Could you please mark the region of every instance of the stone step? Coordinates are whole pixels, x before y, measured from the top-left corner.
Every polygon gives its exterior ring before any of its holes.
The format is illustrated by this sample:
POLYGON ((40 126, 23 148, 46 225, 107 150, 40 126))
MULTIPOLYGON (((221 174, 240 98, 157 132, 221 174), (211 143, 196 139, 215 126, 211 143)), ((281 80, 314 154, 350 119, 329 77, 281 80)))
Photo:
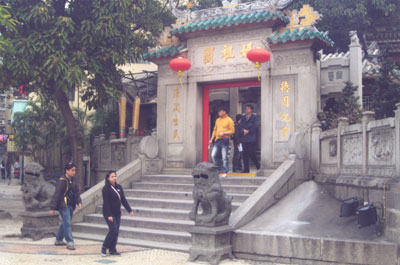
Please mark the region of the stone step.
MULTIPOLYGON (((170 184, 166 185, 165 183, 140 182, 132 182, 131 185, 132 189, 147 190, 153 190, 176 191, 181 191, 192 192, 193 190, 193 184, 170 184)), ((259 187, 256 185, 223 185, 223 190, 228 193, 233 193, 240 194, 238 193, 247 194, 251 194, 259 187)))
POLYGON ((171 175, 191 175, 193 170, 192 168, 163 168, 162 173, 162 174, 171 175))
MULTIPOLYGON (((190 210, 165 209, 160 208, 140 207, 132 207, 133 211, 135 212, 135 216, 142 217, 151 217, 155 218, 172 219, 185 220, 189 220, 188 217, 190 210)), ((96 213, 98 214, 102 214, 102 206, 98 206, 96 209, 96 213)), ((122 206, 121 210, 124 211, 124 214, 127 214, 127 211, 122 206)))
MULTIPOLYGON (((128 216, 123 216, 121 219, 121 226, 134 227, 140 228, 155 229, 173 231, 177 231, 184 232, 188 231, 188 229, 194 225, 194 222, 190 220, 165 219, 160 218, 142 217, 132 216, 134 217, 128 216)), ((85 216, 85 222, 89 223, 100 224, 105 224, 104 218, 102 214, 90 214, 85 216)))
MULTIPOLYGON (((137 239, 142 240, 154 241, 161 242, 172 242, 180 244, 191 244, 191 237, 190 233, 186 232, 163 230, 156 229, 152 229, 137 227, 125 226, 121 223, 120 231, 119 233, 120 237, 137 239)), ((109 229, 103 218, 103 223, 81 223, 73 224, 74 237, 76 232, 86 233, 102 235, 104 236, 108 233, 109 229)))
MULTIPOLYGON (((123 237, 121 234, 118 239, 118 244, 125 245, 130 245, 147 248, 152 249, 161 249, 175 251, 185 252, 189 252, 191 245, 189 244, 180 244, 169 242, 163 242, 144 240, 129 238, 123 237)), ((104 241, 104 235, 94 234, 92 233, 74 232, 74 238, 77 238, 87 240, 100 241, 100 242, 104 241)))
MULTIPOLYGON (((193 201, 191 200, 179 200, 165 199, 145 198, 131 197, 127 197, 127 200, 132 207, 151 207, 158 208, 171 209, 190 210, 192 207, 193 201)), ((232 202, 232 210, 233 210, 237 209, 240 205, 241 203, 236 202, 232 202)))
MULTIPOLYGON (((124 192, 127 197, 132 197, 134 196, 140 198, 157 198, 168 199, 189 200, 193 200, 192 197, 192 192, 172 191, 147 190, 132 189, 128 189, 124 191, 124 192)), ((250 195, 244 194, 236 194, 228 193, 228 194, 233 196, 233 201, 240 202, 244 202, 249 196, 250 195)))
MULTIPOLYGON (((169 183, 168 184, 176 183, 177 184, 193 184, 193 177, 190 175, 144 175, 141 179, 142 182, 169 183)), ((228 177, 224 178, 220 178, 221 185, 260 185, 267 179, 264 177, 228 177)))

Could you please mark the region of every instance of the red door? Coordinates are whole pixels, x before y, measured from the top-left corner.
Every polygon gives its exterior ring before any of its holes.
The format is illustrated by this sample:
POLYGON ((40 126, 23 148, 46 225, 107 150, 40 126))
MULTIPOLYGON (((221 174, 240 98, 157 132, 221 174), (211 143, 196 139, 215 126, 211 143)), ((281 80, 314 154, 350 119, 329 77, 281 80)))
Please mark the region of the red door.
POLYGON ((256 86, 260 86, 262 82, 255 80, 253 81, 248 81, 234 82, 226 83, 212 84, 204 86, 203 91, 203 155, 202 160, 206 162, 208 162, 209 152, 208 148, 210 136, 209 133, 210 130, 209 125, 209 90, 212 89, 226 88, 235 87, 256 86))

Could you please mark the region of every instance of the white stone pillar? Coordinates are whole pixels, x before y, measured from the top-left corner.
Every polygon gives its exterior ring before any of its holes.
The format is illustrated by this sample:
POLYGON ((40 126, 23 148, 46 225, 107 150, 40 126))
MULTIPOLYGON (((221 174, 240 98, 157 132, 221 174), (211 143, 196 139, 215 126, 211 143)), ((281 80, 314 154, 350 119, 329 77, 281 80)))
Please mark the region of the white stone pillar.
POLYGON ((351 44, 349 45, 350 57, 350 72, 350 80, 354 85, 358 87, 355 96, 359 98, 358 102, 362 108, 362 95, 363 97, 362 88, 362 49, 357 36, 357 34, 355 31, 354 35, 351 35, 351 44))
POLYGON ((273 162, 273 104, 272 82, 271 73, 271 68, 269 68, 268 71, 264 71, 268 74, 265 74, 263 70, 261 73, 262 74, 261 85, 261 113, 262 113, 260 122, 261 126, 261 162, 260 160, 261 169, 266 169, 274 167, 273 162))
POLYGON ((397 103, 396 105, 397 109, 395 111, 395 157, 396 173, 396 177, 400 177, 400 103, 397 103))
POLYGON ((322 130, 321 128, 321 124, 317 123, 312 126, 311 145, 311 164, 312 172, 315 173, 319 173, 320 167, 320 159, 321 161, 320 154, 320 135, 322 130))
POLYGON ((365 176, 368 174, 368 146, 367 127, 369 122, 375 119, 374 118, 375 113, 371 111, 367 111, 362 113, 362 175, 365 176))
POLYGON ((343 129, 343 127, 348 126, 348 118, 346 117, 341 117, 337 120, 339 120, 338 124, 337 139, 337 173, 341 173, 342 157, 342 147, 341 136, 343 129))

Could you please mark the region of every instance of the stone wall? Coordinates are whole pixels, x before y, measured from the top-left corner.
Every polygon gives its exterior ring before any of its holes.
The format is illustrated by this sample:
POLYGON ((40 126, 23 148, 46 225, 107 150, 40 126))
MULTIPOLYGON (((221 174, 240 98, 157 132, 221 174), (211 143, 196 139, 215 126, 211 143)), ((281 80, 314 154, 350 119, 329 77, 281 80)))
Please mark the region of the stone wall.
POLYGON ((322 132, 319 124, 314 125, 312 132, 312 174, 315 181, 325 186, 335 198, 341 200, 353 197, 357 197, 363 201, 372 203, 376 205, 385 225, 385 234, 395 242, 400 244, 400 204, 397 199, 400 198, 400 124, 400 104, 397 104, 396 117, 379 120, 373 120, 374 112, 364 112, 361 124, 348 125, 346 117, 340 119, 338 128, 322 132))

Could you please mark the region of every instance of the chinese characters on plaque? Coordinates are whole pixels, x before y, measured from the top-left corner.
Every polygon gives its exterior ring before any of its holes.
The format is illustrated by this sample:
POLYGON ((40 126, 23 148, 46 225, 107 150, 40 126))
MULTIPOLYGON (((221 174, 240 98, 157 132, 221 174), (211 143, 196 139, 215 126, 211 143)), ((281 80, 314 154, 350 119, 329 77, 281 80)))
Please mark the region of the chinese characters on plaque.
POLYGON ((282 142, 287 142, 294 128, 294 92, 295 76, 282 76, 273 78, 273 95, 274 109, 273 113, 274 125, 274 137, 275 141, 282 142))
POLYGON ((182 117, 181 96, 181 92, 182 92, 179 87, 170 87, 168 91, 169 91, 168 103, 169 105, 168 112, 169 110, 170 115, 168 115, 170 120, 170 137, 169 135, 170 142, 181 142, 182 140, 182 136, 181 123, 182 117))
POLYGON ((207 64, 214 64, 215 59, 219 59, 224 62, 228 62, 232 59, 236 59, 236 55, 247 60, 247 52, 253 48, 253 42, 247 42, 242 44, 234 45, 223 45, 219 47, 210 46, 208 47, 203 48, 202 61, 204 65, 207 64), (235 53, 239 52, 239 54, 235 53))
POLYGON ((283 80, 280 85, 280 90, 283 94, 281 98, 281 104, 283 107, 283 111, 280 116, 281 121, 284 123, 283 127, 281 128, 281 132, 280 132, 283 139, 286 140, 288 139, 288 135, 291 129, 290 126, 291 118, 289 113, 290 107, 290 98, 288 94, 290 91, 289 83, 287 80, 283 80))

